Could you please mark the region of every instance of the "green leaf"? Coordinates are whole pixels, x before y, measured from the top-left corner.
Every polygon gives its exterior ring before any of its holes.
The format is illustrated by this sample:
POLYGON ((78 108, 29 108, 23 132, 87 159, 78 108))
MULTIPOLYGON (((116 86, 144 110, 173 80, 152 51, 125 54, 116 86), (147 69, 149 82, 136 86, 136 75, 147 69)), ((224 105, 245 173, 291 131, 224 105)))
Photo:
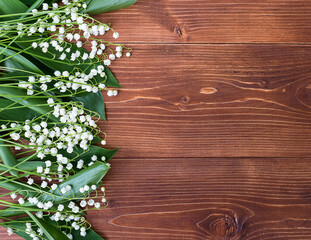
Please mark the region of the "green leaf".
MULTIPOLYGON (((38 49, 31 48, 26 51, 31 55, 50 68, 54 70, 63 71, 71 71, 77 69, 83 72, 88 71, 92 69, 98 67, 99 63, 94 64, 89 58, 83 63, 81 63, 77 60, 70 62, 65 62, 58 59, 61 53, 57 51, 51 46, 48 51, 55 55, 55 59, 53 61, 53 57, 48 55, 44 53, 38 49)), ((89 93, 85 95, 75 96, 74 95, 71 99, 75 101, 80 101, 84 103, 85 108, 97 112, 101 117, 101 118, 105 119, 104 102, 103 98, 101 93, 89 93)), ((106 87, 121 87, 114 76, 109 69, 105 66, 105 72, 107 76, 107 79, 105 83, 106 87)), ((71 52, 76 52, 78 49, 81 53, 81 55, 88 52, 82 48, 78 48, 75 44, 67 43, 67 48, 71 48, 71 52)), ((30 46, 30 42, 19 42, 18 45, 24 49, 30 46)), ((105 79, 98 75, 94 77, 96 84, 101 82, 105 79)), ((30 41, 34 38, 25 37, 20 40, 25 41, 30 41)))
MULTIPOLYGON (((0 0, 0 15, 5 15, 9 14, 22 13, 27 11, 28 7, 20 1, 18 0, 0 0)), ((2 21, 17 18, 13 16, 10 17, 0 18, 0 21, 2 21)))
MULTIPOLYGON (((7 227, 13 228, 15 233, 23 238, 27 240, 33 240, 33 238, 29 236, 30 235, 25 232, 26 230, 26 222, 30 222, 35 221, 38 226, 38 227, 43 228, 44 234, 46 229, 47 233, 54 238, 51 239, 56 240, 67 240, 69 239, 66 235, 62 233, 60 229, 56 226, 47 221, 47 218, 42 219, 36 218, 38 217, 33 216, 36 220, 32 219, 34 218, 26 217, 21 218, 11 221, 5 223, 4 227, 9 228, 7 227)), ((45 234, 44 239, 50 239, 52 238, 47 238, 47 235, 45 234)))
MULTIPOLYGON (((43 192, 37 200, 45 202, 49 201, 53 201, 55 207, 55 205, 69 201, 68 198, 79 197, 84 197, 84 194, 78 190, 86 185, 98 185, 102 179, 106 174, 110 168, 107 164, 100 162, 96 162, 91 166, 67 178, 65 181, 58 185, 58 189, 49 192, 54 194, 53 195, 47 194, 43 192), (65 198, 63 198, 59 190, 60 189, 67 186, 67 185, 71 185, 72 189, 71 191, 66 193, 65 198)), ((35 186, 28 187, 26 184, 18 183, 0 183, 0 187, 5 188, 12 191, 19 189, 27 190, 31 190, 35 186)), ((6 211, 0 213, 0 217, 7 217, 19 215, 23 214, 22 210, 12 207, 6 209, 6 211)), ((29 210, 27 211, 33 212, 32 208, 34 205, 28 202, 23 205, 23 208, 29 210)), ((92 191, 90 189, 90 194, 92 191)))
POLYGON ((64 234, 56 227, 54 225, 50 224, 42 219, 38 218, 32 214, 28 211, 25 211, 31 218, 41 229, 47 238, 47 239, 52 240, 69 240, 69 238, 64 234))
POLYGON ((99 0, 92 0, 88 5, 87 10, 88 14, 93 15, 97 14, 102 13, 113 11, 124 8, 128 7, 135 3, 138 0, 111 0, 107 1, 99 0))
MULTIPOLYGON (((36 185, 30 186, 23 182, 15 181, 10 181, 6 182, 0 182, 0 187, 8 190, 12 192, 19 192, 17 193, 23 196, 32 197, 36 196, 38 192, 42 192, 41 191, 38 187, 34 186, 36 185)), ((25 209, 30 211, 36 211, 40 210, 36 208, 33 210, 33 205, 27 203, 22 206, 23 209, 15 207, 10 207, 5 209, 5 211, 0 211, 0 217, 9 217, 14 216, 21 215, 25 214, 25 209)), ((50 209, 53 211, 57 211, 57 208, 58 207, 54 206, 50 209)), ((46 195, 47 194, 43 195, 46 196, 46 195)))
POLYGON ((122 87, 119 83, 115 77, 109 69, 109 68, 106 67, 105 70, 105 72, 107 76, 106 86, 109 87, 122 87))
POLYGON ((104 239, 91 229, 90 229, 86 231, 86 235, 87 236, 83 237, 80 235, 80 231, 75 231, 77 230, 72 231, 73 239, 76 240, 104 240, 104 239))
MULTIPOLYGON (((31 12, 32 10, 37 8, 45 1, 43 0, 38 0, 34 2, 33 3, 30 7, 26 12, 27 13, 31 12)), ((27 16, 25 15, 24 15, 20 17, 21 19, 27 16)))
POLYGON ((90 93, 84 96, 80 97, 76 97, 74 96, 70 98, 70 100, 82 102, 85 108, 89 110, 93 111, 99 114, 100 118, 106 120, 105 113, 105 107, 102 94, 99 90, 97 93, 90 93), (98 100, 101 99, 103 100, 98 100))
MULTIPOLYGON (((81 230, 76 230, 72 229, 70 233, 72 234, 74 240, 102 240, 104 239, 91 229, 89 229, 86 231, 86 235, 85 237, 81 236, 80 231, 81 230)), ((56 226, 61 226, 66 225, 66 222, 64 221, 58 221, 57 223, 49 218, 50 217, 44 217, 44 220, 54 225, 57 224, 56 226)))
POLYGON ((24 190, 26 190, 19 193, 23 196, 27 195, 25 191, 27 191, 31 190, 31 188, 21 183, 17 182, 7 181, 9 182, 0 182, 0 187, 3 188, 4 188, 11 191, 24 190))
POLYGON ((23 3, 27 5, 28 6, 34 5, 33 4, 37 1, 35 0, 23 0, 23 3))
MULTIPOLYGON (((98 63, 94 64, 94 63, 90 58, 81 63, 77 60, 68 62, 64 61, 58 59, 62 53, 61 53, 50 46, 48 50, 51 54, 55 55, 55 59, 52 59, 53 56, 43 52, 38 48, 35 49, 29 48, 26 53, 37 59, 44 64, 54 70, 63 71, 71 71, 75 69, 79 69, 84 72, 89 71, 94 68, 97 68, 98 63)), ((105 65, 105 72, 107 76, 107 79, 105 83, 106 87, 121 87, 109 69, 105 65)), ((32 42, 37 37, 22 37, 17 44, 24 49, 28 48, 32 42)), ((67 54, 69 55, 77 50, 81 52, 81 57, 85 53, 90 53, 83 48, 79 48, 74 44, 66 42, 66 48, 70 48, 72 50, 67 54)), ((97 84, 103 81, 103 78, 98 75, 94 77, 97 84)), ((83 61, 80 57, 80 61, 83 61)))
MULTIPOLYGON (((20 88, 10 87, 6 86, 6 87, 0 85, 0 96, 1 96, 14 102, 17 102, 18 104, 26 106, 36 112, 41 114, 45 114, 51 111, 52 109, 48 106, 46 104, 46 98, 36 98, 28 96, 27 95, 25 90, 20 88)), ((52 115, 48 117, 53 121, 57 121, 59 120, 52 115)))
POLYGON ((0 122, 4 121, 2 120, 9 121, 21 121, 23 122, 27 120, 27 119, 31 119, 39 117, 41 114, 29 108, 16 103, 13 101, 6 99, 1 99, 0 97, 0 122), (5 109, 6 107, 12 105, 12 107, 14 103, 14 109, 5 109), (15 113, 19 112, 18 113, 18 114, 15 113))
MULTIPOLYGON (((33 49, 35 48, 30 48, 27 50, 27 54, 31 55, 47 66, 54 70, 63 71, 67 71, 69 72, 75 69, 79 69, 84 72, 89 71, 94 68, 97 68, 98 63, 94 64, 94 62, 90 59, 85 60, 82 64, 77 60, 68 62, 60 60, 59 58, 62 53, 61 53, 54 48, 50 46, 48 50, 52 54, 56 57, 52 59, 53 56, 42 52, 39 48, 33 49)), ((120 86, 118 82, 109 69, 105 65, 105 72, 107 75, 107 81, 105 82, 106 86, 111 87, 115 87, 120 86)), ((29 47, 36 37, 22 37, 18 43, 17 43, 21 48, 25 49, 29 47)), ((72 49, 68 55, 72 53, 77 51, 77 50, 81 52, 81 57, 85 53, 90 53, 83 48, 78 48, 77 45, 67 42, 66 43, 67 48, 72 49)), ((97 83, 103 82, 103 78, 98 75, 94 77, 97 83)), ((82 60, 80 57, 79 59, 81 62, 82 60)))
MULTIPOLYGON (((71 176, 66 180, 60 184, 58 188, 60 189, 67 186, 68 185, 72 186, 72 188, 71 192, 67 192, 70 198, 75 197, 83 197, 84 195, 78 190, 82 187, 86 185, 95 185, 99 184, 102 179, 106 174, 110 168, 107 164, 100 162, 96 162, 91 166, 71 176)), ((47 200, 45 201, 53 200, 54 204, 55 203, 60 203, 66 201, 68 201, 61 198, 56 197, 55 196, 54 201, 52 197, 48 196, 45 198, 41 198, 47 200)), ((54 194, 54 195, 58 196, 62 195, 56 190, 55 189, 54 194)))
MULTIPOLYGON (((5 141, 4 143, 1 139, 0 142, 0 157, 4 164, 10 167, 14 167, 17 163, 17 162, 12 152, 8 146, 5 146, 5 141)), ((18 172, 15 170, 11 170, 9 171, 12 175, 17 176, 18 176, 18 172)))
MULTIPOLYGON (((25 162, 21 164, 16 167, 18 169, 27 171, 31 172, 36 171, 37 167, 40 166, 44 168, 45 166, 46 168, 45 162, 41 161, 28 161, 26 162, 25 162)), ((8 169, 4 166, 0 166, 0 171, 4 171, 8 169)), ((57 169, 51 169, 52 171, 57 169)), ((18 159, 17 161, 19 162, 18 159)))
POLYGON ((28 70, 25 66, 14 60, 14 59, 11 58, 4 61, 5 68, 6 66, 8 69, 7 71, 11 71, 10 69, 19 69, 28 70))
POLYGON ((80 149, 76 152, 78 153, 73 153, 69 155, 65 151, 61 154, 69 158, 73 158, 77 156, 78 154, 82 154, 77 158, 77 162, 79 159, 83 159, 84 161, 84 165, 86 165, 90 163, 91 161, 91 157, 95 155, 98 158, 99 162, 104 155, 107 163, 115 154, 116 154, 119 149, 112 150, 106 149, 92 145, 89 147, 89 151, 83 153, 82 149, 80 149))
POLYGON ((21 55, 21 54, 14 51, 10 49, 5 48, 0 46, 0 55, 2 55, 2 54, 8 57, 11 57, 8 59, 4 61, 6 61, 6 65, 8 65, 11 67, 18 67, 18 69, 28 70, 29 71, 41 74, 43 74, 41 70, 39 68, 26 58, 21 55), (16 63, 12 62, 15 61, 16 63), (10 60, 10 61, 7 60, 11 59, 10 60), (14 56, 12 57, 9 56, 14 56))
MULTIPOLYGON (((24 218, 19 218, 13 221, 8 222, 3 226, 7 228, 9 227, 13 228, 15 233, 20 236, 27 240, 32 240, 33 238, 29 236, 29 235, 25 233, 26 228, 25 223, 27 222, 31 222, 32 219, 29 217, 22 217, 24 218), (19 231, 14 230, 19 228, 19 231)), ((91 229, 90 229, 86 231, 86 235, 87 236, 83 237, 80 235, 80 231, 74 230, 71 231, 74 240, 103 240, 103 238, 101 237, 95 232, 91 229)), ((59 224, 61 227, 63 223, 65 226, 65 222, 61 221, 58 222, 58 224, 47 217, 43 217, 43 219, 48 225, 50 229, 50 225, 51 226, 56 228, 59 229, 59 224)))
MULTIPOLYGON (((0 187, 8 190, 12 192, 18 192, 20 195, 30 197, 34 197, 37 193, 38 192, 41 190, 34 186, 30 186, 25 183, 17 181, 10 181, 4 182, 6 181, 1 181, 0 183, 0 187)), ((10 208, 6 208, 5 211, 0 211, 0 217, 7 217, 21 215, 25 214, 24 210, 19 208, 13 207, 8 207, 10 208)), ((25 208, 27 208, 27 206, 22 206, 25 208)))
MULTIPOLYGON (((89 147, 89 151, 86 152, 82 154, 79 158, 80 159, 82 159, 86 162, 84 163, 89 163, 92 156, 95 155, 99 158, 97 159, 101 159, 102 156, 104 156, 106 157, 106 161, 108 161, 117 153, 119 149, 111 150, 96 146, 92 145, 89 147)), ((81 148, 80 152, 82 150, 81 148)), ((70 157, 72 157, 71 155, 70 157)))
POLYGON ((32 221, 31 220, 31 218, 27 217, 29 218, 20 218, 14 221, 10 221, 5 223, 4 227, 8 228, 9 227, 13 229, 14 229, 14 233, 15 233, 21 237, 26 240, 33 240, 33 239, 30 235, 25 232, 26 230, 26 222, 32 221))

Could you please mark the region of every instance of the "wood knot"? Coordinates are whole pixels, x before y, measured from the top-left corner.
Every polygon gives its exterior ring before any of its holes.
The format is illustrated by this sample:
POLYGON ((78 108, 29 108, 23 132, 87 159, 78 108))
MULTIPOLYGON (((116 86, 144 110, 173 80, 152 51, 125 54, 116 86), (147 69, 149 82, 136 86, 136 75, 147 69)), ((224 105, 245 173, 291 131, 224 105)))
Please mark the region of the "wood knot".
POLYGON ((268 86, 268 81, 264 80, 259 84, 264 88, 267 88, 268 86))
POLYGON ((175 27, 175 33, 181 38, 183 35, 183 29, 177 24, 175 27))
POLYGON ((209 233, 213 235, 215 238, 220 239, 225 239, 229 238, 232 239, 236 239, 237 237, 238 231, 238 227, 235 221, 231 217, 226 215, 212 214, 207 218, 203 221, 198 224, 200 228, 209 233))
POLYGON ((218 219, 213 222, 211 227, 213 228, 216 235, 220 237, 232 237, 236 235, 237 230, 235 222, 229 217, 227 216, 223 217, 225 218, 218 219))
POLYGON ((191 99, 187 96, 185 96, 181 98, 181 102, 184 103, 188 103, 190 100, 191 99))
POLYGON ((295 91, 295 95, 297 99, 300 103, 309 108, 311 108, 311 81, 307 82, 303 85, 298 87, 299 88, 294 88, 292 85, 292 88, 287 87, 286 92, 291 92, 295 91))

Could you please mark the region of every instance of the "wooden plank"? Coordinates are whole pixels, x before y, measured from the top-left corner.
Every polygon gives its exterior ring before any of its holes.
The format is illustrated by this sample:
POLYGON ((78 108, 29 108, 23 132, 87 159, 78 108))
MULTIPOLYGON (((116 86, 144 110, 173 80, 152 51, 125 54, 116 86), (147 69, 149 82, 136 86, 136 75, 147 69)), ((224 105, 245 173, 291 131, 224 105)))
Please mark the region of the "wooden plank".
POLYGON ((281 45, 185 45, 181 44, 161 45, 140 45, 131 45, 135 49, 133 57, 123 59, 112 68, 123 87, 118 96, 112 98, 106 97, 108 122, 100 122, 101 127, 108 135, 108 146, 112 148, 123 147, 118 154, 119 157, 251 157, 303 157, 311 154, 311 126, 310 122, 311 112, 311 46, 281 45))
POLYGON ((10 236, 8 236, 8 235, 5 228, 4 227, 0 227, 0 239, 5 240, 20 240, 24 239, 18 236, 19 235, 14 234, 10 236))
MULTIPOLYGON (((308 239, 311 235, 311 218, 310 214, 311 158, 292 159, 288 158, 273 159, 269 158, 199 158, 195 159, 183 158, 162 159, 112 159, 112 170, 104 179, 109 207, 100 211, 90 211, 87 218, 97 232, 109 240, 120 239, 163 239, 167 240, 180 239, 186 240, 207 239, 211 240, 220 239, 269 240, 275 239, 282 240, 288 239, 303 240, 308 239)), ((17 237, 8 238, 1 228, 0 239, 21 239, 17 237)))
POLYGON ((311 235, 310 199, 311 171, 310 159, 260 159, 256 158, 250 159, 189 159, 183 158, 181 159, 120 159, 112 161, 112 170, 104 181, 110 206, 105 210, 91 212, 89 218, 94 228, 109 240, 120 239, 186 239, 191 240, 208 239, 212 240, 219 239, 268 240, 309 239, 311 235))
POLYGON ((100 21, 113 24, 112 27, 120 33, 120 42, 173 43, 179 42, 182 43, 268 43, 273 42, 300 43, 311 42, 311 27, 310 22, 311 2, 303 0, 201 0, 194 1, 192 0, 159 0, 155 1, 143 0, 139 0, 135 5, 123 10, 99 15, 97 17, 100 21))

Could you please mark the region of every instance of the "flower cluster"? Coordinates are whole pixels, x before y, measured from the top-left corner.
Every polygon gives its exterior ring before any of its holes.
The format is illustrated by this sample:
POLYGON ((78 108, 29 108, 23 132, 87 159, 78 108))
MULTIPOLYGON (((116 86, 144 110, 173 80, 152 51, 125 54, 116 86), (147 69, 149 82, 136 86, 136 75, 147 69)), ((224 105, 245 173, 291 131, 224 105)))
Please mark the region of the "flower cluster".
MULTIPOLYGON (((31 46, 34 48, 40 47, 43 53, 49 52, 50 46, 61 54, 57 58, 61 60, 70 59, 70 61, 74 61, 79 58, 84 61, 84 60, 98 58, 103 59, 106 66, 109 66, 114 59, 121 58, 123 54, 123 50, 126 49, 123 45, 110 43, 102 40, 95 39, 92 37, 102 36, 111 29, 113 32, 113 36, 116 40, 119 36, 119 33, 115 32, 110 26, 97 21, 91 18, 80 9, 85 9, 86 5, 81 3, 81 1, 71 2, 67 1, 63 1, 64 6, 60 6, 56 3, 53 4, 51 9, 47 4, 42 6, 42 11, 35 9, 31 10, 34 16, 41 16, 42 12, 49 12, 46 18, 38 18, 36 23, 29 28, 27 24, 25 25, 21 23, 18 23, 19 35, 36 36, 48 32, 52 36, 45 40, 34 41, 31 46), (73 52, 70 47, 68 48, 65 40, 72 42, 74 41, 77 47, 81 48, 84 44, 90 40, 92 45, 91 52, 82 54, 79 50, 73 52), (116 45, 115 54, 111 48, 107 48, 111 45, 116 45)), ((126 54, 127 58, 131 56, 131 51, 129 50, 126 54)))
POLYGON ((106 76, 103 65, 98 65, 98 66, 90 70, 88 74, 81 72, 77 70, 70 73, 67 71, 59 72, 61 71, 55 71, 53 77, 49 75, 41 76, 40 75, 34 76, 29 76, 27 81, 22 81, 18 83, 18 87, 27 89, 27 95, 33 95, 37 88, 42 91, 46 91, 58 89, 61 94, 67 91, 73 91, 77 93, 79 89, 81 93, 83 91, 96 93, 101 90, 106 89, 106 85, 104 83, 106 80, 106 76), (101 82, 97 84, 96 76, 103 78, 101 82))
MULTIPOLYGON (((90 209, 98 209, 107 206, 107 202, 103 194, 101 198, 101 202, 95 202, 96 199, 100 198, 96 192, 96 196, 90 196, 90 191, 96 191, 97 186, 95 185, 90 186, 86 185, 83 188, 83 193, 86 193, 85 196, 80 198, 80 202, 79 206, 73 201, 69 201, 66 205, 61 203, 56 205, 53 210, 52 208, 54 205, 52 201, 44 202, 40 201, 40 196, 36 197, 20 198, 19 197, 18 202, 20 205, 29 204, 36 206, 38 208, 38 212, 36 213, 36 217, 43 218, 48 216, 53 221, 58 222, 62 222, 63 226, 62 227, 66 230, 62 232, 64 232, 69 239, 73 239, 71 233, 65 231, 71 228, 77 231, 79 230, 82 237, 86 236, 87 231, 89 223, 87 222, 85 218, 80 215, 81 212, 90 209)), ((26 222, 26 233, 34 239, 43 235, 42 229, 34 227, 30 222, 26 222)), ((8 234, 11 235, 13 234, 13 229, 8 227, 8 234)), ((12 193, 11 196, 13 200, 16 199, 17 195, 16 193, 12 193)), ((102 187, 101 189, 104 194, 105 188, 102 187)), ((82 192, 81 188, 79 192, 82 192)), ((66 194, 62 192, 64 195, 66 194)))
MULTIPOLYGON (((110 168, 108 161, 114 153, 107 155, 108 150, 90 146, 96 142, 106 145, 106 136, 97 125, 103 109, 93 108, 87 100, 79 102, 77 99, 102 96, 99 92, 106 91, 108 96, 117 96, 118 90, 108 88, 114 86, 112 75, 108 68, 114 61, 124 56, 131 57, 131 49, 121 44, 115 44, 104 40, 104 35, 110 32, 115 40, 120 36, 109 24, 104 24, 89 16, 86 12, 88 5, 86 0, 62 0, 62 3, 43 3, 22 17, 22 13, 17 14, 18 18, 0 26, 1 38, 0 47, 16 52, 20 46, 21 58, 25 60, 28 67, 17 69, 24 62, 20 61, 15 67, 2 64, 0 69, 10 74, 5 83, 0 85, 11 90, 6 100, 14 102, 0 110, 12 115, 12 109, 24 109, 17 119, 5 122, 0 118, 0 148, 14 148, 17 153, 7 160, 2 157, 1 168, 0 181, 12 183, 9 188, 10 192, 0 196, 10 195, 12 203, 0 200, 1 205, 8 207, 8 213, 13 208, 28 214, 29 218, 25 221, 6 218, 4 209, 0 214, 6 221, 0 224, 6 227, 9 235, 22 232, 34 240, 46 239, 46 231, 35 219, 39 219, 58 228, 70 239, 74 238, 73 231, 78 231, 81 237, 86 237, 91 230, 91 225, 82 215, 84 211, 103 208, 108 205, 105 195, 105 188, 101 186, 101 180, 110 168), (104 135, 103 139, 99 138, 100 133, 104 135), (15 222, 23 224, 16 227, 15 222), (20 154, 27 156, 18 158, 20 154), (28 64, 34 59, 34 64, 28 64), (97 149, 91 152, 92 147, 97 149), (29 111, 23 111, 26 107, 29 111)), ((0 63, 15 56, 15 53, 0 59, 0 63)))
MULTIPOLYGON (((10 133, 12 140, 18 141, 22 138, 29 140, 28 146, 21 145, 16 147, 20 150, 20 146, 35 149, 37 153, 38 158, 43 159, 47 154, 51 154, 53 156, 57 156, 57 159, 64 164, 68 164, 68 160, 59 154, 58 151, 62 149, 66 150, 68 153, 72 153, 75 147, 78 146, 86 151, 94 138, 94 130, 97 126, 95 120, 93 120, 91 115, 85 114, 84 109, 78 105, 69 108, 60 104, 61 103, 55 104, 53 98, 48 98, 48 104, 54 108, 52 114, 59 119, 61 126, 57 123, 49 123, 45 121, 38 122, 29 120, 26 120, 24 124, 14 123, 14 122, 10 124, 10 128, 16 130, 10 133)), ((7 129, 7 125, 2 125, 2 129, 7 129)), ((100 128, 96 130, 100 132, 100 128)))
MULTIPOLYGON (((26 184, 30 186, 35 186, 37 190, 26 190, 28 196, 25 197, 25 190, 14 191, 10 195, 13 200, 16 199, 19 205, 24 206, 32 206, 38 209, 36 215, 39 219, 50 215, 50 219, 56 222, 61 221, 65 222, 67 227, 66 230, 70 229, 79 230, 81 236, 86 236, 89 223, 84 218, 79 216, 80 213, 89 209, 99 209, 107 206, 107 202, 103 194, 102 201, 94 201, 101 196, 97 195, 97 184, 85 185, 80 188, 78 192, 74 192, 72 184, 61 184, 69 175, 75 169, 81 169, 92 166, 96 161, 105 162, 107 157, 93 155, 86 167, 83 159, 76 161, 79 155, 73 158, 67 157, 59 151, 65 151, 66 154, 71 154, 74 148, 78 147, 86 151, 94 138, 100 131, 97 126, 96 122, 90 114, 86 114, 90 111, 84 109, 82 105, 70 102, 63 104, 55 102, 53 98, 49 98, 46 103, 53 109, 45 116, 31 120, 27 120, 23 123, 13 122, 8 125, 1 125, 1 129, 10 132, 9 136, 15 141, 20 143, 15 146, 18 151, 21 147, 35 150, 38 158, 44 160, 44 164, 36 167, 36 172, 26 176, 26 184), (61 198, 69 204, 54 204, 55 198, 61 198), (59 120, 59 122, 53 122, 49 121, 50 114, 59 120), (22 139, 28 139, 29 143, 25 144, 22 139), (95 190, 96 196, 90 196, 95 190), (36 175, 41 178, 36 180, 36 175), (76 201, 81 201, 77 205, 76 201)), ((26 225, 26 233, 34 239, 41 239, 42 231, 40 228, 34 229, 29 221, 26 225)), ((68 238, 73 239, 71 233, 64 231, 68 238)), ((8 235, 13 234, 13 228, 8 228, 8 235)), ((106 141, 102 139, 102 144, 105 145, 106 141)), ((106 189, 102 188, 102 192, 104 193, 106 189)))
POLYGON ((36 92, 40 91, 57 90, 63 93, 68 90, 77 91, 78 89, 90 92, 96 92, 100 90, 107 90, 107 96, 117 96, 117 91, 107 89, 104 83, 108 77, 105 74, 105 66, 110 66, 112 61, 123 56, 123 51, 127 49, 126 56, 131 57, 131 49, 127 48, 121 44, 116 44, 92 37, 102 36, 108 31, 113 31, 113 36, 116 40, 120 35, 112 29, 109 25, 102 23, 92 18, 85 13, 86 5, 83 0, 78 1, 62 1, 62 6, 54 2, 51 6, 46 3, 42 4, 42 9, 32 9, 33 17, 30 18, 31 22, 25 20, 25 23, 9 24, 3 27, 2 31, 10 31, 15 28, 18 30, 18 35, 22 38, 26 36, 33 37, 28 40, 23 38, 23 41, 31 41, 31 47, 34 49, 40 48, 42 52, 51 55, 46 57, 54 59, 57 61, 62 61, 67 64, 75 63, 78 65, 85 63, 93 65, 97 64, 97 68, 92 68, 89 73, 78 71, 71 73, 64 71, 56 71, 53 76, 48 75, 30 76, 27 81, 20 81, 18 86, 27 89, 28 95, 32 95, 36 92), (89 40, 91 44, 91 51, 87 52, 82 48, 89 40), (102 81, 91 81, 95 77, 102 77, 102 81), (38 20, 33 24, 33 18, 38 20), (112 49, 110 46, 116 46, 112 49))

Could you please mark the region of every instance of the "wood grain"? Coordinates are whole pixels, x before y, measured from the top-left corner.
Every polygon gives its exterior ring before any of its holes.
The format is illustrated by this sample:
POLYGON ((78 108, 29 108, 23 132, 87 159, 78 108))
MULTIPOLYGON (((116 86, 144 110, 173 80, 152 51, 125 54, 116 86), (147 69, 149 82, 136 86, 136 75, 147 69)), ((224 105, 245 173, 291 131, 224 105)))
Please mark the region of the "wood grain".
POLYGON ((191 0, 139 0, 136 4, 128 8, 112 13, 98 15, 97 19, 104 22, 114 24, 111 26, 120 33, 120 42, 130 42, 135 43, 139 42, 150 43, 264 43, 302 43, 311 42, 311 26, 310 22, 311 2, 303 0, 201 0, 195 1, 191 0))
POLYGON ((280 239, 310 239, 311 233, 311 197, 310 193, 311 177, 311 159, 273 159, 243 158, 239 159, 225 158, 203 158, 197 159, 173 158, 168 159, 124 159, 112 160, 112 170, 104 181, 110 206, 101 212, 92 212, 89 217, 95 229, 111 240, 118 239, 187 239, 191 240, 200 239, 265 240, 280 239))
MULTIPOLYGON (((200 158, 194 159, 186 158, 158 159, 113 159, 111 172, 104 179, 109 207, 103 210, 90 212, 87 217, 97 232, 109 240, 130 239, 160 239, 171 240, 175 239, 190 240, 206 239, 211 240, 286 240, 290 239, 301 240, 309 239, 311 235, 311 169, 310 158, 293 159, 289 158, 200 158)), ((0 239, 21 239, 16 236, 9 238, 1 230, 0 239)))
MULTIPOLYGON (((311 44, 311 27, 310 23, 311 2, 302 0, 196 0, 139 0, 133 7, 95 17, 102 22, 111 22, 114 29, 120 33, 119 43, 128 43, 134 50, 132 57, 119 60, 111 68, 123 86, 117 97, 111 98, 105 96, 108 122, 101 122, 100 126, 108 135, 108 148, 123 147, 112 161, 112 169, 104 180, 109 204, 108 209, 88 213, 88 218, 97 232, 109 240, 137 239, 190 240, 302 240, 311 239, 311 140, 311 44)), ((0 239, 19 240, 17 236, 8 237, 4 229, 0 229, 0 239)), ((113 40, 110 33, 102 36, 106 40, 113 40)))
POLYGON ((283 157, 303 157, 311 154, 311 143, 310 139, 311 129, 310 121, 311 113, 311 46, 281 45, 193 45, 174 44, 168 45, 141 45, 131 45, 135 50, 133 58, 124 59, 112 68, 123 87, 118 96, 113 98, 106 97, 108 122, 101 122, 101 126, 108 135, 108 146, 112 148, 123 146, 117 157, 143 158, 148 157, 283 157))

